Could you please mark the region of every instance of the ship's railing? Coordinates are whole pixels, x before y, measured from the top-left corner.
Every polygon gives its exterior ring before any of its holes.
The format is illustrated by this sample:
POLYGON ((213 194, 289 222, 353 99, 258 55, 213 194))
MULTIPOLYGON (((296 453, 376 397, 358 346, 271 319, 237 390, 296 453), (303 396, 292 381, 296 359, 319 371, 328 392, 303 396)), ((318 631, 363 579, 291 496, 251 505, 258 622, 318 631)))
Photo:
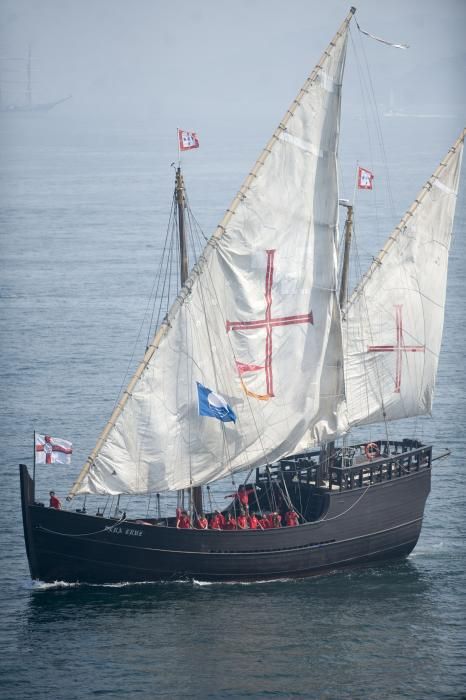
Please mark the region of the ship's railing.
POLYGON ((363 463, 350 466, 331 466, 328 470, 328 489, 336 488, 340 490, 358 488, 399 478, 417 472, 431 468, 432 458, 432 446, 424 446, 416 449, 386 454, 381 453, 379 457, 363 463))
MULTIPOLYGON (((367 449, 367 443, 336 449, 327 461, 322 461, 321 453, 317 451, 297 454, 285 459, 267 469, 269 479, 280 478, 289 478, 307 485, 321 487, 329 490, 336 489, 343 490, 362 487, 403 477, 412 473, 431 468, 432 458, 432 447, 423 445, 419 441, 407 439, 402 441, 374 441, 371 445, 371 450, 367 449)), ((264 479, 265 474, 261 473, 257 480, 264 479)))

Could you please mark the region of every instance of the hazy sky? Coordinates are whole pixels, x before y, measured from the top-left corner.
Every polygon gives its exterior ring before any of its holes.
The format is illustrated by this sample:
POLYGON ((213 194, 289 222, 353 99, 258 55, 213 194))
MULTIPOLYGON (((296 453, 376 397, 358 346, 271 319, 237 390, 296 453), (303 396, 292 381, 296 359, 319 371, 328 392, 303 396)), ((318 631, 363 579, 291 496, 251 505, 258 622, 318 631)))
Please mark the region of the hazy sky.
MULTIPOLYGON (((33 100, 40 103, 72 94, 73 100, 60 107, 64 114, 124 119, 158 119, 161 125, 181 124, 202 129, 212 124, 234 125, 236 119, 246 123, 249 113, 254 121, 272 112, 274 123, 316 62, 351 5, 341 0, 201 0, 195 4, 190 0, 1 0, 1 64, 2 89, 6 101, 21 101, 24 88, 24 62, 8 60, 25 57, 30 43, 33 55, 33 100)), ((391 96, 396 108, 464 111, 466 86, 464 40, 466 25, 466 0, 391 0, 387 2, 360 0, 356 16, 362 28, 390 40, 410 44, 409 51, 394 50, 365 38, 362 43, 371 70, 378 101, 387 106, 391 96)), ((349 89, 358 78, 356 68, 348 69, 349 89)), ((361 47, 361 38, 353 26, 354 42, 361 47)))

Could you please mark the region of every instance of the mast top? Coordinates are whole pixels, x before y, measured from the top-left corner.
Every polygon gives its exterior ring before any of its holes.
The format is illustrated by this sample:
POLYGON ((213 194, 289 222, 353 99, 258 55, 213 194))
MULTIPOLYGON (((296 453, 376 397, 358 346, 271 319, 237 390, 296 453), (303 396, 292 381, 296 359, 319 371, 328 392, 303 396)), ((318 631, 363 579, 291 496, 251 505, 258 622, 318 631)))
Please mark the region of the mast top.
POLYGON ((366 285, 379 267, 399 236, 404 232, 407 223, 413 216, 416 211, 432 188, 434 183, 438 180, 445 170, 456 153, 458 148, 462 147, 466 134, 466 128, 463 129, 459 136, 440 163, 435 171, 423 187, 412 204, 388 238, 384 246, 375 258, 370 266, 353 291, 344 310, 343 318, 345 318, 351 306, 355 303, 362 293, 366 285))

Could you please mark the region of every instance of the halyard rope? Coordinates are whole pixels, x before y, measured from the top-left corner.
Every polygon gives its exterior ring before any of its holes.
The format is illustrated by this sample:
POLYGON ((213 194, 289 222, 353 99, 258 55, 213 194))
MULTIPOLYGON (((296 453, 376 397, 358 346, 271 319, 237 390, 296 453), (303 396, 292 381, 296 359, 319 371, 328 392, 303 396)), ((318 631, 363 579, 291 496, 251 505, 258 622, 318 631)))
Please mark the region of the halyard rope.
POLYGON ((118 526, 126 520, 126 515, 110 526, 106 526, 102 529, 97 531, 79 534, 73 534, 54 531, 39 525, 37 528, 50 533, 61 535, 65 534, 69 537, 81 537, 90 536, 98 534, 105 532, 111 532, 114 528, 118 526))

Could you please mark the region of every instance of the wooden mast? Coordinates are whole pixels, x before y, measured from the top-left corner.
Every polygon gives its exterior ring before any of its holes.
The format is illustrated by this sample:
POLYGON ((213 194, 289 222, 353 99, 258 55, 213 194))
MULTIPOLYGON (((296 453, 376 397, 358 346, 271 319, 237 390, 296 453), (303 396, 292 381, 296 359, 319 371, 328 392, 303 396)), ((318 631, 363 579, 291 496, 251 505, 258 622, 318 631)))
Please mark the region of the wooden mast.
MULTIPOLYGON (((181 286, 183 288, 188 278, 188 260, 185 221, 185 208, 186 204, 184 182, 180 165, 179 165, 176 171, 176 180, 175 189, 178 214, 179 250, 180 254, 180 280, 181 286)), ((190 510, 192 514, 198 516, 203 512, 202 491, 202 486, 195 486, 191 488, 190 510)), ((180 500, 183 508, 184 506, 184 498, 183 491, 179 492, 181 497, 180 500)))
POLYGON ((179 166, 176 171, 176 182, 175 186, 178 215, 179 241, 180 261, 180 279, 181 287, 184 286, 188 277, 188 263, 184 214, 185 206, 184 183, 183 177, 181 171, 181 167, 179 166))
POLYGON ((344 251, 340 284, 339 295, 339 301, 340 309, 342 309, 346 299, 347 295, 349 268, 349 257, 351 244, 353 220, 353 205, 351 205, 345 201, 340 200, 340 205, 347 207, 347 215, 345 223, 344 251))
POLYGON ((272 151, 275 144, 286 129, 288 123, 293 117, 303 98, 322 71, 337 41, 347 30, 356 8, 351 7, 348 14, 311 73, 260 155, 251 171, 245 179, 238 193, 208 242, 203 255, 194 268, 169 311, 166 319, 156 333, 136 371, 100 435, 94 448, 83 466, 66 499, 71 500, 75 495, 126 404, 134 387, 148 365, 170 327, 169 321, 177 312, 188 296, 195 278, 200 275, 205 264, 209 247, 215 248, 219 239, 224 235, 227 226, 235 214, 236 208, 245 197, 263 165, 272 151))
MULTIPOLYGON (((353 218, 353 206, 346 200, 339 200, 339 204, 347 208, 347 214, 345 222, 344 237, 344 247, 342 267, 339 291, 339 306, 341 311, 347 297, 347 293, 349 270, 350 251, 352 234, 353 218)), ((326 475, 334 454, 335 446, 335 441, 334 440, 322 445, 319 458, 319 462, 321 474, 321 480, 326 475)))

